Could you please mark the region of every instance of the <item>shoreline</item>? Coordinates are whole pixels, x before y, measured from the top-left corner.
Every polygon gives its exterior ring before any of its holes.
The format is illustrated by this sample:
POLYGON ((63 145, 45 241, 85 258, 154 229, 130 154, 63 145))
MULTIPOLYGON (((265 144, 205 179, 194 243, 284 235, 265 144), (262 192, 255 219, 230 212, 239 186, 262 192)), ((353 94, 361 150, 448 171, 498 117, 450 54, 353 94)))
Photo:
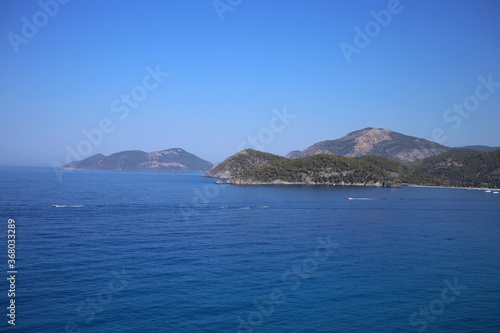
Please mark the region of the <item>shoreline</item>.
POLYGON ((495 188, 473 187, 441 186, 443 185, 424 185, 406 184, 402 184, 401 187, 395 186, 383 186, 377 183, 371 184, 363 184, 359 183, 355 184, 343 184, 321 183, 311 183, 299 182, 295 183, 283 182, 253 183, 252 182, 246 183, 231 182, 226 179, 219 179, 215 184, 224 185, 249 186, 257 186, 261 185, 265 186, 278 185, 315 185, 332 186, 369 187, 392 188, 402 188, 406 187, 423 188, 457 189, 472 190, 488 191, 486 190, 495 191, 500 191, 500 189, 495 188))
POLYGON ((431 188, 435 188, 452 189, 456 189, 475 190, 479 190, 488 191, 486 190, 495 191, 500 191, 500 189, 494 188, 474 187, 466 187, 448 186, 428 185, 404 185, 407 187, 412 187, 431 188))

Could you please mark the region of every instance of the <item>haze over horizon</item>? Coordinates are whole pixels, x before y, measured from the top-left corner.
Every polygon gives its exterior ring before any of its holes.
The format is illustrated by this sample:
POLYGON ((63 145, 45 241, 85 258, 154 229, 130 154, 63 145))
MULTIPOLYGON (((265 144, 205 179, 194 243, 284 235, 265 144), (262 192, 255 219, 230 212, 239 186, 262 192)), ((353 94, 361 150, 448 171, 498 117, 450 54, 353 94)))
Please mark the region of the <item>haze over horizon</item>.
POLYGON ((401 0, 358 2, 293 1, 282 4, 259 1, 207 1, 192 3, 180 1, 150 1, 146 2, 42 0, 38 2, 3 1, 0 5, 0 66, 2 74, 0 108, 0 165, 43 166, 67 163, 68 147, 83 158, 99 153, 106 155, 125 150, 157 151, 172 148, 181 148, 213 163, 219 162, 242 149, 251 148, 282 155, 294 150, 302 150, 319 141, 337 139, 353 131, 368 127, 383 128, 437 142, 450 147, 473 145, 500 146, 498 127, 500 123, 500 21, 500 3, 493 1, 446 0, 437 2, 401 0))

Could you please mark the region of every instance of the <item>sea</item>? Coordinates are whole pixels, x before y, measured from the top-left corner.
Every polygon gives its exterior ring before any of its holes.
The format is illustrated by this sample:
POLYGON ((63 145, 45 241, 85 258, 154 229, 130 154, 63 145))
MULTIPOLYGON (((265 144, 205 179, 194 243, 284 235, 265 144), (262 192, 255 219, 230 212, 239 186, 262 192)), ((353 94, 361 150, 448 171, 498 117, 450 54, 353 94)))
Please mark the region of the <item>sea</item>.
POLYGON ((4 167, 0 169, 0 332, 363 332, 500 332, 500 195, 478 190, 410 187, 388 189, 371 187, 291 185, 246 186, 216 185, 214 179, 202 177, 202 173, 160 173, 113 171, 59 171, 48 168, 26 168, 4 167))

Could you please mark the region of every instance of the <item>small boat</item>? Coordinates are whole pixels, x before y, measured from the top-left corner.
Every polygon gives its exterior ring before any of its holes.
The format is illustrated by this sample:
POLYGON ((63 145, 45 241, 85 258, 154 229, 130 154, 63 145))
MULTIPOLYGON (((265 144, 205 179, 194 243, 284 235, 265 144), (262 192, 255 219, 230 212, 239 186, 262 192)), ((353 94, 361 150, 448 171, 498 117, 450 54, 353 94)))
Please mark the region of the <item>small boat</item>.
POLYGON ((485 193, 491 193, 493 191, 489 190, 486 190, 485 193))
POLYGON ((496 191, 494 192, 492 193, 494 194, 498 194, 500 192, 496 191))
POLYGON ((347 200, 352 200, 352 198, 351 197, 347 197, 347 200))

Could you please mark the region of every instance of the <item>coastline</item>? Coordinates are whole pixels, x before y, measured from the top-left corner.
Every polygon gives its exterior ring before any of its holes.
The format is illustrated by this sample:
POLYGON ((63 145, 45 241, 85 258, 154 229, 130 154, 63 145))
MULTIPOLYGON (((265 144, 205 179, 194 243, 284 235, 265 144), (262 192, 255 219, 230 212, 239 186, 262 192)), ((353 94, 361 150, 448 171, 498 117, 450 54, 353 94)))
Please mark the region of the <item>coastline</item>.
POLYGON ((338 186, 361 187, 369 187, 392 188, 401 188, 405 186, 397 184, 383 184, 378 182, 374 183, 323 183, 303 182, 285 182, 281 181, 273 182, 244 182, 238 181, 234 182, 226 180, 220 179, 214 184, 223 185, 248 186, 266 186, 281 185, 290 186, 297 185, 320 186, 338 186))
POLYGON ((432 188, 437 188, 452 189, 456 189, 475 190, 479 190, 488 191, 486 190, 495 191, 500 191, 500 189, 494 188, 474 187, 466 187, 448 186, 428 185, 405 185, 405 186, 409 187, 413 187, 432 188))
POLYGON ((280 182, 239 182, 241 181, 232 182, 229 180, 219 179, 215 184, 228 185, 248 186, 269 185, 315 185, 338 186, 345 186, 368 187, 395 188, 409 187, 422 188, 430 188, 453 189, 476 190, 488 191, 486 190, 495 191, 500 191, 500 189, 495 188, 473 187, 441 186, 443 185, 427 185, 405 184, 400 184, 400 186, 393 186, 397 184, 393 184, 392 186, 384 186, 380 183, 359 183, 349 184, 319 183, 297 182, 292 183, 279 181, 280 182))

